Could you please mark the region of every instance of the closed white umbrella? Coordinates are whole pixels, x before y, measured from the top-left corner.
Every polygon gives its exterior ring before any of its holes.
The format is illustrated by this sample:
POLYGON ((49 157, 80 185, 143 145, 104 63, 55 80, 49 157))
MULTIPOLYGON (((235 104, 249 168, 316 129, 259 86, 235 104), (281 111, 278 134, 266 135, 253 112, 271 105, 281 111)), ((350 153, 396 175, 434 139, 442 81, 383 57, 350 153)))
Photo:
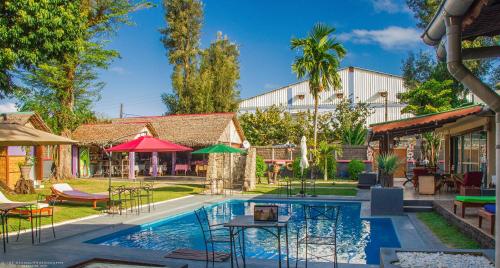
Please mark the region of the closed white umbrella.
POLYGON ((302 136, 300 145, 301 153, 300 166, 302 174, 303 176, 303 171, 309 167, 309 163, 307 157, 307 150, 306 137, 304 136, 302 136))

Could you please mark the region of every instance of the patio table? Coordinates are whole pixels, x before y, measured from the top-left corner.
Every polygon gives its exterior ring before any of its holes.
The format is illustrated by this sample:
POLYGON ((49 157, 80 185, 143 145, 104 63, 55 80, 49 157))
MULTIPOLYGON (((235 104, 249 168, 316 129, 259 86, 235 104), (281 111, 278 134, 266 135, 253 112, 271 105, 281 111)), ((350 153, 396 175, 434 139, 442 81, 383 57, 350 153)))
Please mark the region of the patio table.
MULTIPOLYGON (((259 221, 254 221, 254 215, 241 215, 234 218, 230 221, 224 224, 225 227, 229 228, 230 238, 231 247, 233 247, 235 240, 235 235, 241 234, 242 244, 242 253, 243 267, 246 267, 245 246, 245 229, 252 228, 262 229, 266 231, 272 235, 277 238, 278 246, 278 267, 282 268, 281 259, 282 261, 281 244, 281 233, 283 228, 285 232, 286 254, 286 258, 287 268, 289 267, 289 254, 288 231, 288 222, 291 216, 279 216, 277 222, 259 221), (273 232, 272 229, 276 229, 276 232, 273 232), (240 229, 240 230, 235 232, 235 229, 240 229)), ((233 254, 231 254, 231 267, 234 267, 233 260, 233 254)), ((237 263, 237 256, 235 251, 234 253, 234 257, 237 263)))
MULTIPOLYGON (((3 248, 4 254, 6 251, 6 241, 8 234, 7 218, 8 216, 9 211, 19 208, 29 206, 34 204, 32 203, 1 203, 0 206, 0 215, 2 227, 2 232, 3 248)), ((34 242, 33 231, 33 226, 31 223, 31 228, 32 242, 34 242)))

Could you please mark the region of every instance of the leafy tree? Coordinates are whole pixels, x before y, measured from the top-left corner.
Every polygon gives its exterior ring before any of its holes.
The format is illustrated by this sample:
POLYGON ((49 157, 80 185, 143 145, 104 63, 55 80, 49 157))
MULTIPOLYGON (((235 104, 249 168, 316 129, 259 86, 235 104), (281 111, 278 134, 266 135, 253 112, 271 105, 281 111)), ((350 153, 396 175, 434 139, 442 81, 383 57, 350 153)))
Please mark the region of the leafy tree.
POLYGON ((164 45, 168 52, 169 63, 173 65, 172 82, 173 94, 163 94, 162 99, 167 107, 169 113, 177 114, 182 113, 200 113, 237 111, 239 95, 237 80, 239 80, 239 48, 219 32, 216 39, 207 49, 203 50, 199 47, 201 28, 203 17, 203 6, 200 0, 164 0, 164 5, 166 12, 167 27, 162 30, 164 45))
POLYGON ((425 82, 421 85, 413 89, 411 89, 401 95, 401 101, 408 104, 407 106, 402 109, 402 113, 410 113, 414 115, 420 115, 444 111, 452 109, 453 90, 451 88, 453 81, 449 80, 446 80, 442 82, 432 79, 425 82))
POLYGON ((169 63, 173 65, 173 72, 171 77, 172 83, 172 87, 174 94, 163 94, 162 98, 171 113, 190 113, 193 99, 193 92, 196 87, 198 72, 197 70, 200 38, 203 15, 203 10, 202 3, 198 0, 164 0, 163 4, 165 11, 165 19, 167 23, 167 27, 161 30, 163 37, 162 41, 167 50, 169 63))
POLYGON ((254 113, 247 113, 240 115, 239 120, 246 137, 250 144, 258 146, 277 144, 283 144, 290 141, 295 142, 295 137, 294 130, 296 126, 290 114, 284 111, 283 107, 272 106, 265 110, 256 109, 258 110, 254 113))
POLYGON ((83 48, 79 37, 85 32, 84 21, 84 14, 80 12, 80 1, 49 0, 45 1, 17 0, 2 0, 0 4, 0 99, 12 93, 16 83, 12 79, 13 71, 19 69, 28 70, 41 63, 53 60, 59 60, 70 54, 75 55, 83 48))
MULTIPOLYGON (((436 13, 442 1, 438 0, 406 0, 407 4, 409 8, 413 13, 414 16, 417 21, 417 27, 423 30, 427 27, 436 13)), ((465 62, 466 67, 470 69, 473 74, 485 81, 488 76, 492 78, 490 70, 493 67, 491 59, 485 59, 481 60, 471 60, 465 62)), ((493 45, 495 42, 494 38, 485 37, 475 38, 475 41, 463 41, 462 44, 465 48, 489 46, 493 45)), ((440 62, 431 66, 447 72, 446 63, 440 62)), ((448 78, 437 79, 435 76, 434 78, 440 81, 448 80, 448 78)), ((460 88, 468 94, 468 90, 463 88, 460 84, 460 88)), ((500 69, 500 66, 496 65, 496 69, 500 69)), ((450 76, 448 73, 444 75, 450 76)), ((459 85, 458 81, 455 85, 459 85)), ((490 84, 490 86, 494 86, 494 84, 490 84)))
POLYGON ((315 149, 317 144, 318 120, 318 112, 319 94, 329 88, 340 89, 342 85, 337 70, 340 64, 340 60, 345 56, 346 51, 342 45, 336 41, 336 39, 330 36, 336 29, 322 24, 316 24, 306 38, 295 38, 291 40, 291 48, 300 52, 301 56, 296 57, 291 69, 296 73, 299 79, 306 77, 309 79, 309 85, 310 91, 314 98, 314 127, 313 144, 315 149))
MULTIPOLYGON (((95 116, 91 109, 91 104, 104 84, 97 81, 96 68, 107 68, 112 59, 118 57, 118 52, 106 48, 107 37, 115 32, 118 26, 129 23, 128 13, 150 5, 146 2, 132 4, 127 0, 103 1, 78 1, 81 22, 84 26, 85 31, 76 37, 81 45, 81 49, 78 54, 66 53, 61 59, 53 60, 38 65, 34 68, 22 73, 22 79, 28 87, 16 93, 21 110, 33 109, 40 113, 49 123, 54 131, 64 136, 70 136, 72 130, 81 123, 92 120, 95 116)), ((71 177, 71 146, 61 146, 61 153, 56 162, 56 178, 71 177)))
POLYGON ((201 89, 195 93, 197 106, 202 108, 195 112, 233 112, 237 111, 238 107, 239 91, 237 82, 240 76, 239 71, 239 50, 236 44, 229 41, 227 36, 223 36, 221 32, 218 32, 216 41, 212 42, 210 46, 202 52, 200 69, 201 89), (202 103, 207 103, 206 107, 203 107, 202 103))
POLYGON ((370 108, 368 104, 360 102, 358 103, 354 103, 349 99, 343 99, 336 107, 331 117, 331 129, 333 129, 332 140, 344 140, 345 132, 360 126, 361 129, 366 125, 367 119, 373 112, 373 108, 370 108))
POLYGON ((259 185, 261 182, 261 178, 265 176, 265 172, 267 171, 267 166, 263 158, 262 157, 257 155, 256 158, 256 176, 258 179, 258 181, 259 185))
POLYGON ((343 128, 342 131, 342 144, 347 145, 364 145, 366 141, 368 132, 368 130, 365 126, 361 124, 358 124, 353 127, 349 128, 343 128))

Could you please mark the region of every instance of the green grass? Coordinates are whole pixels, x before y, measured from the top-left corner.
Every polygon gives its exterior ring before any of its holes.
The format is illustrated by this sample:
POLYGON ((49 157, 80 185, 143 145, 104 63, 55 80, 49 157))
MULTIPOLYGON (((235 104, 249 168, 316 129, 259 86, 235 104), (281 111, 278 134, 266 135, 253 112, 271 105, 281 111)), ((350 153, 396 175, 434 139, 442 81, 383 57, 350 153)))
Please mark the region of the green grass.
MULTIPOLYGON (((102 213, 106 205, 105 203, 98 203, 98 206, 95 210, 90 203, 81 203, 65 202, 55 204, 54 219, 55 223, 85 217, 102 213)), ((162 201, 176 198, 192 194, 197 194, 203 191, 203 185, 185 184, 178 184, 180 185, 162 186, 154 189, 154 202, 162 201)), ((106 180, 84 179, 75 179, 64 181, 71 185, 76 189, 88 192, 94 193, 107 192, 108 183, 106 180)), ((14 201, 19 201, 23 202, 36 201, 37 195, 38 193, 45 194, 50 194, 50 183, 47 183, 44 189, 37 190, 37 194, 24 195, 10 194, 5 194, 8 198, 14 201)), ((9 217, 9 231, 17 231, 19 218, 14 215, 9 217)), ((29 220, 23 219, 21 221, 21 229, 30 228, 29 220)), ((115 181, 113 185, 131 185, 135 182, 115 181)), ((42 224, 50 224, 50 219, 46 218, 42 220, 42 224)))
POLYGON ((478 243, 469 237, 464 234, 455 226, 447 222, 445 218, 435 212, 422 212, 417 214, 417 218, 425 224, 441 241, 443 243, 449 247, 453 248, 474 249, 479 249, 480 247, 478 243))
MULTIPOLYGON (((357 189, 347 185, 343 185, 339 187, 338 185, 333 186, 330 181, 329 185, 317 183, 316 186, 316 195, 328 195, 351 196, 355 196, 357 193, 357 189)), ((251 191, 244 192, 244 194, 286 194, 285 190, 276 185, 262 184, 257 184, 255 189, 251 191)), ((292 195, 299 193, 300 189, 300 183, 296 183, 294 182, 292 186, 292 195)), ((313 190, 308 187, 307 192, 308 194, 312 194, 313 190)))

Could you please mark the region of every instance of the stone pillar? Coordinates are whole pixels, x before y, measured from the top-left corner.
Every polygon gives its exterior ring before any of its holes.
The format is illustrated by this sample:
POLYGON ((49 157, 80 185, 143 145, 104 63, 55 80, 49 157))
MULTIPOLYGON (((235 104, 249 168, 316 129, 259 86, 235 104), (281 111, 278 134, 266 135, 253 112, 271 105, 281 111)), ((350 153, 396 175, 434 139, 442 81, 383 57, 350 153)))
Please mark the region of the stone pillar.
POLYGON ((152 175, 153 177, 157 177, 158 173, 158 153, 156 152, 152 152, 152 175))
POLYGON ((135 179, 135 152, 129 152, 129 179, 135 179))
POLYGON ((176 159, 176 152, 172 152, 172 165, 171 174, 174 175, 175 175, 175 171, 176 159))

